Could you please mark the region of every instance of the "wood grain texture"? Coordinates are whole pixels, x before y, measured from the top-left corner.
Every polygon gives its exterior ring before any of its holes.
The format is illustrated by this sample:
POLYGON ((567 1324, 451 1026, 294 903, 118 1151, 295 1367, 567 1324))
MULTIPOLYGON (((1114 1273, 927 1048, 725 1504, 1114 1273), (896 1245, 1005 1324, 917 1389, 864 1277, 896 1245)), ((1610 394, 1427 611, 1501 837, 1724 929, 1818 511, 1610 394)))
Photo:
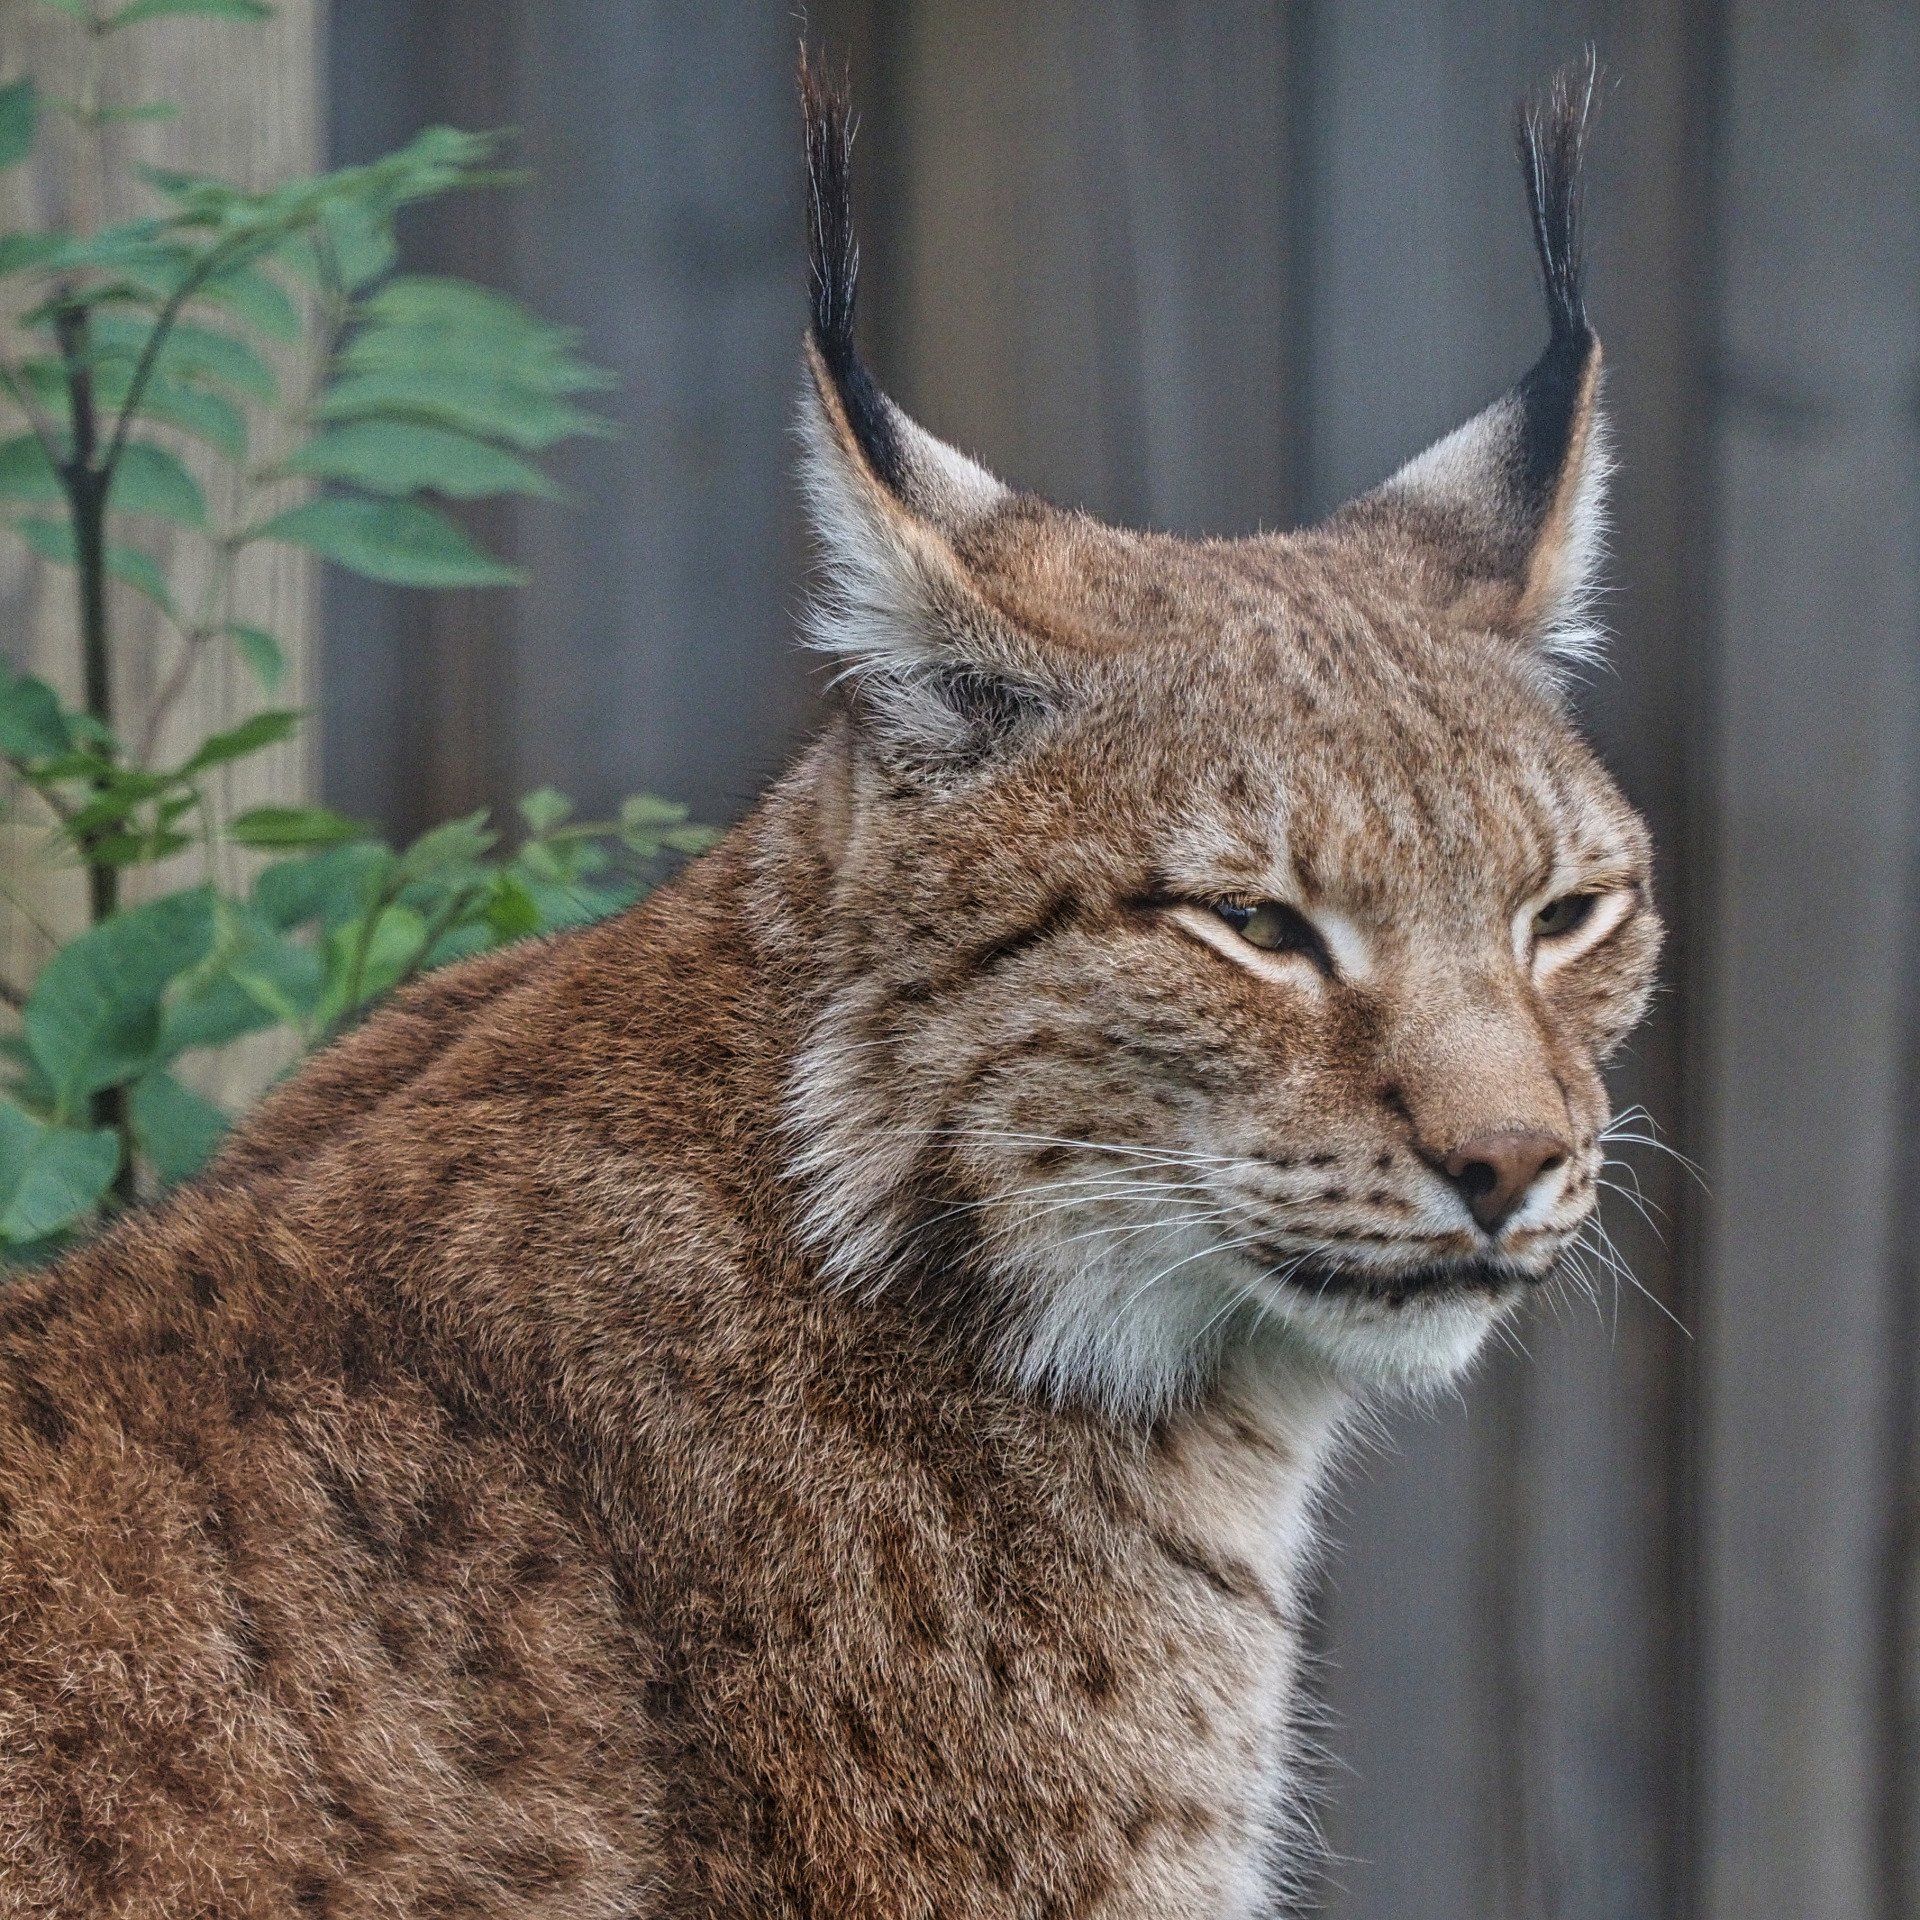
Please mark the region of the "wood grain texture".
POLYGON ((1906 6, 1858 4, 1805 13, 1744 4, 1729 10, 1718 234, 1724 293, 1715 435, 1720 503, 1716 596, 1721 695, 1715 799, 1721 828, 1706 1150, 1714 1181, 1704 1320, 1704 1914, 1855 1919, 1889 1911, 1876 1832, 1883 1806, 1881 1726, 1888 1640, 1881 1573, 1888 1539, 1887 1435, 1893 1415, 1894 1228, 1904 1097, 1900 1083, 1920 689, 1920 579, 1910 514, 1890 520, 1889 505, 1910 500, 1915 453, 1912 381, 1920 326, 1920 25, 1906 6))
MULTIPOLYGON (((313 170, 319 158, 321 7, 317 0, 289 0, 261 27, 166 17, 99 40, 97 86, 106 103, 175 102, 178 119, 112 128, 96 143, 50 110, 33 162, 0 178, 0 224, 70 222, 85 228, 154 211, 155 196, 130 175, 131 162, 194 168, 250 186, 264 186, 313 170)), ((0 640, 11 658, 79 698, 79 660, 71 573, 27 560, 16 541, 0 545, 0 640)), ((244 553, 234 575, 230 618, 275 632, 285 647, 288 674, 275 699, 296 707, 311 697, 315 647, 314 566, 293 547, 258 544, 244 553)), ((117 716, 130 732, 174 667, 180 640, 146 601, 117 585, 109 598, 115 629, 112 677, 117 716)), ((46 95, 80 97, 87 85, 85 39, 73 22, 49 11, 12 5, 0 25, 0 78, 30 72, 46 95)), ((208 649, 156 746, 161 758, 177 758, 208 733, 233 724, 262 705, 261 691, 239 657, 216 646, 208 649)), ((0 849, 8 884, 25 889, 47 931, 68 935, 82 924, 84 899, 73 872, 46 873, 38 829, 14 827, 0 849)), ((229 809, 297 799, 311 787, 312 747, 305 739, 267 750, 218 775, 215 788, 229 809)), ((212 562, 206 541, 148 521, 137 540, 162 563, 183 607, 199 604, 212 562)), ((248 1045, 195 1076, 206 1091, 234 1103, 253 1096, 280 1063, 272 1048, 248 1045)), ((206 486, 215 526, 231 529, 244 515, 232 476, 190 442, 156 427, 151 437, 173 445, 206 486)), ((6 964, 23 976, 45 959, 49 941, 17 908, 4 911, 6 964)), ((189 852, 158 872, 131 875, 127 894, 182 885, 199 855, 189 852)), ((269 462, 279 447, 270 430, 253 449, 269 462)), ((278 356, 289 384, 305 376, 295 359, 278 356)), ((263 510, 257 489, 244 502, 245 517, 263 510)))

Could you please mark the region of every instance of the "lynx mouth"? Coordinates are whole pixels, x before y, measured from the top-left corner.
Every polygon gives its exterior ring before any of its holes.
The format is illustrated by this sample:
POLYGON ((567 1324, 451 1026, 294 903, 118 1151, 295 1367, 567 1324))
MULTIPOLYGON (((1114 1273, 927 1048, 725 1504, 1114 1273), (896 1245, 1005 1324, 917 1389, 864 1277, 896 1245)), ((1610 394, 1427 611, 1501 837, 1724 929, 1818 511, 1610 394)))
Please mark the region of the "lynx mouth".
POLYGON ((1275 1256, 1272 1279, 1289 1291, 1314 1299, 1371 1302, 1397 1309, 1415 1303, 1450 1303, 1479 1298, 1497 1305, 1545 1277, 1502 1262, 1479 1259, 1431 1261, 1399 1272, 1322 1260, 1305 1261, 1270 1250, 1275 1256))

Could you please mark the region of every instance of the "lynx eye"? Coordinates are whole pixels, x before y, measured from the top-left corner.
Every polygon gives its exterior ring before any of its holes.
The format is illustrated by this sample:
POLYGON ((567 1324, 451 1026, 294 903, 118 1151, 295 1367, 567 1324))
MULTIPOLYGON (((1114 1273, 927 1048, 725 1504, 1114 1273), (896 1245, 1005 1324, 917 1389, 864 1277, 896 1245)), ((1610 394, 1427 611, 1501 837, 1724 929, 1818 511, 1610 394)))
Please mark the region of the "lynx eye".
POLYGON ((1222 901, 1212 903, 1212 910, 1251 945, 1265 952, 1301 954, 1330 976, 1334 971, 1332 956, 1321 934, 1303 914, 1282 902, 1267 901, 1250 904, 1222 901))
POLYGON ((1552 900, 1532 917, 1532 930, 1535 938, 1545 940, 1561 938, 1578 930, 1589 920, 1600 896, 1592 893, 1570 893, 1552 900))

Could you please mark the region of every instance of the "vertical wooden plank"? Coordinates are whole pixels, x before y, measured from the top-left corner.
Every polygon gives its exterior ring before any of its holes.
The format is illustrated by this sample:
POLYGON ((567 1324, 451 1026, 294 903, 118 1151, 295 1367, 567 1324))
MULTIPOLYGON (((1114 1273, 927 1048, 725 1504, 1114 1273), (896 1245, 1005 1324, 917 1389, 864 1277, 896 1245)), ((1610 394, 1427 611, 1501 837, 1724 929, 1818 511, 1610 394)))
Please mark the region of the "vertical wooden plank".
POLYGON ((1861 1920, 1888 1912, 1883 1831, 1888 1429, 1891 1417, 1902 1022, 1920 696, 1920 555, 1910 509, 1915 466, 1913 378, 1920 333, 1920 20, 1910 6, 1875 0, 1810 9, 1736 0, 1729 6, 1720 198, 1723 368, 1715 435, 1719 479, 1721 743, 1714 777, 1720 821, 1716 959, 1711 1007, 1709 1167, 1714 1184, 1707 1279, 1704 1528, 1706 1845, 1702 1911, 1713 1920, 1861 1920))
POLYGON ((783 761, 809 712, 808 676, 791 630, 798 556, 790 431, 804 312, 791 71, 795 23, 778 5, 699 9, 667 0, 618 8, 530 7, 513 0, 336 0, 357 30, 341 40, 338 142, 355 158, 394 144, 426 118, 515 127, 530 177, 505 195, 465 201, 409 240, 418 262, 503 286, 582 331, 586 353, 622 378, 598 403, 615 421, 616 437, 560 451, 567 503, 490 508, 482 535, 533 570, 525 594, 398 595, 357 582, 330 582, 328 643, 342 671, 328 683, 328 797, 405 829, 550 782, 597 806, 641 786, 688 800, 708 820, 735 815, 783 761))
MULTIPOLYGON (((1889 1458, 1889 1538, 1886 1564, 1886 1706, 1881 1721, 1884 1911, 1893 1920, 1920 1913, 1920 967, 1908 966, 1903 1057, 1905 1169, 1896 1217, 1893 1350, 1895 1415, 1889 1458)), ((1909 850, 1907 952, 1920 954, 1920 834, 1913 835, 1909 850)), ((1920 543, 1920 512, 1908 512, 1907 538, 1920 543)))
MULTIPOLYGON (((1399 1454, 1361 1473, 1335 1548, 1326 1622, 1335 1747, 1353 1777, 1336 1783, 1330 1828, 1342 1864, 1327 1907, 1340 1915, 1640 1916, 1670 1910, 1680 1875, 1675 1690, 1682 1680, 1669 1623, 1677 1578, 1671 1445, 1686 1368, 1682 1335, 1632 1292, 1595 1314, 1569 1295, 1521 1328, 1526 1355, 1497 1354, 1456 1407, 1399 1423, 1399 1454)), ((1320 511, 1370 483, 1507 385, 1538 351, 1541 320, 1509 135, 1512 101, 1595 34, 1620 80, 1597 141, 1595 309, 1611 351, 1611 402, 1624 457, 1616 665, 1588 706, 1613 761, 1666 845, 1684 837, 1685 658, 1673 640, 1690 599, 1682 544, 1688 395, 1699 369, 1684 262, 1693 196, 1680 165, 1693 36, 1688 9, 1627 6, 1577 10, 1486 1, 1445 15, 1407 4, 1316 10, 1296 91, 1310 105, 1299 151, 1306 211, 1300 269, 1305 504, 1320 511)), ((1641 1037, 1615 1087, 1618 1104, 1647 1101, 1673 1131, 1682 1035, 1670 1019, 1641 1037)), ((1679 1294, 1674 1252, 1616 1200, 1607 1222, 1645 1285, 1664 1299, 1679 1294)), ((1675 1216, 1686 1205, 1670 1164, 1633 1154, 1649 1202, 1675 1216)))
MULTIPOLYGON (((1508 1737, 1502 1771, 1529 1824, 1512 1911, 1527 1915, 1677 1916, 1688 1911, 1693 1821, 1689 1801, 1694 1655, 1689 1461, 1697 1348, 1678 1324, 1697 1321, 1690 1251, 1700 1241, 1702 1188, 1666 1153, 1622 1142, 1607 1177, 1636 1194, 1609 1192, 1602 1218, 1637 1279, 1662 1305, 1621 1286, 1601 1317, 1579 1311, 1530 1344, 1534 1362, 1518 1378, 1531 1403, 1529 1429, 1510 1463, 1530 1516, 1522 1581, 1532 1627, 1508 1661, 1536 1692, 1535 1739, 1508 1737)), ((1608 614, 1610 669, 1592 676, 1578 703, 1603 753, 1654 829, 1658 894, 1670 929, 1662 997, 1609 1077, 1616 1109, 1644 1106, 1661 1139, 1698 1159, 1688 1073, 1692 1015, 1702 987, 1700 939, 1704 886, 1689 850, 1698 838, 1706 722, 1699 635, 1706 623, 1707 394, 1712 352, 1711 202, 1704 194, 1718 44, 1712 7, 1639 0, 1595 9, 1588 23, 1611 76, 1595 131, 1591 191, 1593 300, 1608 352, 1607 400, 1619 454, 1608 614)), ((1540 58, 1565 58, 1571 26, 1540 58)))
MULTIPOLYGON (((330 801, 357 817, 376 818, 403 835, 496 800, 506 785, 502 736, 511 728, 506 681, 515 598, 503 590, 415 591, 392 588, 333 569, 323 584, 327 648, 321 778, 330 801)), ((361 163, 399 147, 425 124, 446 123, 476 129, 517 127, 522 123, 512 54, 516 0, 334 0, 331 143, 336 164, 361 163)), ((403 248, 411 270, 457 274, 494 286, 514 285, 510 190, 452 195, 402 223, 403 248)), ((519 537, 512 505, 490 502, 455 510, 485 547, 512 552, 519 537)))
MULTIPOLYGON (((33 165, 6 175, 6 218, 94 225, 154 211, 153 195, 130 174, 131 162, 198 169, 251 186, 265 186, 311 171, 319 160, 321 0, 284 0, 269 23, 253 26, 165 17, 96 41, 92 81, 108 103, 175 102, 182 110, 173 121, 136 123, 85 137, 52 111, 33 165)), ((66 570, 28 563, 11 540, 0 553, 0 625, 9 653, 77 698, 80 672, 71 576, 66 570)), ((274 544, 248 549, 234 575, 231 618, 273 630, 287 652, 286 704, 303 705, 312 688, 313 568, 307 555, 274 544)), ((110 602, 115 631, 112 673, 117 720, 130 733, 173 669, 181 642, 146 602, 116 586, 110 602)), ((29 71, 49 96, 81 97, 89 82, 87 40, 75 22, 50 11, 17 7, 7 11, 0 77, 29 71)), ((161 759, 176 759, 208 733, 232 724, 261 705, 259 689, 230 649, 208 648, 154 748, 161 759)), ((308 789, 312 743, 304 739, 254 757, 220 777, 217 787, 229 809, 297 798, 308 789)), ((37 889, 45 928, 64 937, 77 930, 84 903, 70 873, 48 879, 36 853, 39 835, 11 828, 1 852, 11 884, 37 889)), ((149 524, 138 539, 165 567, 182 606, 198 605, 213 563, 202 537, 149 524)), ((262 511, 261 490, 247 492, 190 441, 176 447, 206 485, 215 526, 230 528, 262 511)), ((207 1090, 236 1103, 255 1092, 278 1062, 270 1053, 242 1048, 224 1056, 202 1076, 207 1090)), ((24 975, 44 959, 49 941, 15 909, 5 915, 9 967, 24 975)), ((135 899, 154 883, 176 887, 199 855, 188 852, 159 872, 134 874, 127 892, 135 899)), ((270 431, 253 449, 263 466, 283 451, 270 431)), ((303 371, 289 361, 282 370, 290 382, 303 371)))
POLYGON ((595 803, 643 784, 689 801, 708 819, 737 813, 783 761, 807 712, 807 673, 793 637, 795 533, 792 424, 804 314, 792 17, 780 6, 710 8, 650 0, 622 8, 517 8, 515 19, 516 112, 536 177, 512 204, 518 276, 547 311, 582 328, 592 355, 618 372, 617 439, 569 449, 561 475, 577 496, 568 508, 533 507, 524 515, 522 551, 539 584, 519 605, 509 667, 511 730, 501 754, 511 785, 570 784, 595 803))

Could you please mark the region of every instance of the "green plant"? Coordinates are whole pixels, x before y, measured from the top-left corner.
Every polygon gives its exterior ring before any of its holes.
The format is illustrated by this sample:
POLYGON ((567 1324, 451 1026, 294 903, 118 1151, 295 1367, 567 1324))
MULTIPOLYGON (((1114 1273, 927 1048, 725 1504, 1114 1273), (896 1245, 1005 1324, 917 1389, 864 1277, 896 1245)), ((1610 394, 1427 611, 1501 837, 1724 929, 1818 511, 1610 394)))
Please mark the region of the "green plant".
MULTIPOLYGON (((276 637, 232 617, 235 573, 272 542, 292 543, 376 580, 424 588, 510 585, 518 578, 433 502, 555 492, 536 457, 569 436, 605 430, 582 401, 607 383, 564 332, 477 285, 398 272, 394 220, 406 206, 498 179, 494 138, 436 127, 381 161, 253 193, 198 174, 142 169, 152 214, 94 230, 0 233, 0 273, 15 351, 0 359, 0 523, 49 564, 74 569, 80 705, 69 708, 45 681, 0 666, 0 758, 6 770, 5 816, 34 835, 35 855, 85 870, 87 927, 51 949, 34 978, 0 982, 18 1024, 7 1036, 0 1110, 0 1257, 34 1258, 112 1208, 196 1170, 217 1142, 228 1116, 180 1077, 182 1060, 276 1028, 305 1050, 335 1034, 380 995, 441 962, 609 911, 637 897, 660 857, 701 843, 681 808, 642 795, 608 821, 574 822, 568 801, 547 790, 522 800, 510 834, 477 813, 395 848, 368 827, 316 806, 222 807, 222 772, 297 733, 301 715, 274 705, 165 757, 168 720, 214 649, 235 648, 269 702, 284 672, 276 637), (129 592, 155 604, 171 651, 144 713, 123 712, 113 685, 124 642, 115 615, 129 592), (223 470, 234 513, 216 512, 200 475, 223 470), (159 523, 178 532, 167 564, 149 549, 159 523), (138 873, 138 904, 122 904, 123 881, 138 873), (183 572, 200 581, 189 606, 178 590, 183 572), (261 429, 289 452, 263 458, 261 429)), ((93 137, 116 118, 158 117, 163 106, 53 102, 27 77, 0 88, 0 168, 26 160, 44 114, 62 111, 93 137)), ((37 0, 72 19, 89 47, 165 13, 262 20, 261 0, 37 0)), ((31 909, 3 879, 10 912, 31 909)))

